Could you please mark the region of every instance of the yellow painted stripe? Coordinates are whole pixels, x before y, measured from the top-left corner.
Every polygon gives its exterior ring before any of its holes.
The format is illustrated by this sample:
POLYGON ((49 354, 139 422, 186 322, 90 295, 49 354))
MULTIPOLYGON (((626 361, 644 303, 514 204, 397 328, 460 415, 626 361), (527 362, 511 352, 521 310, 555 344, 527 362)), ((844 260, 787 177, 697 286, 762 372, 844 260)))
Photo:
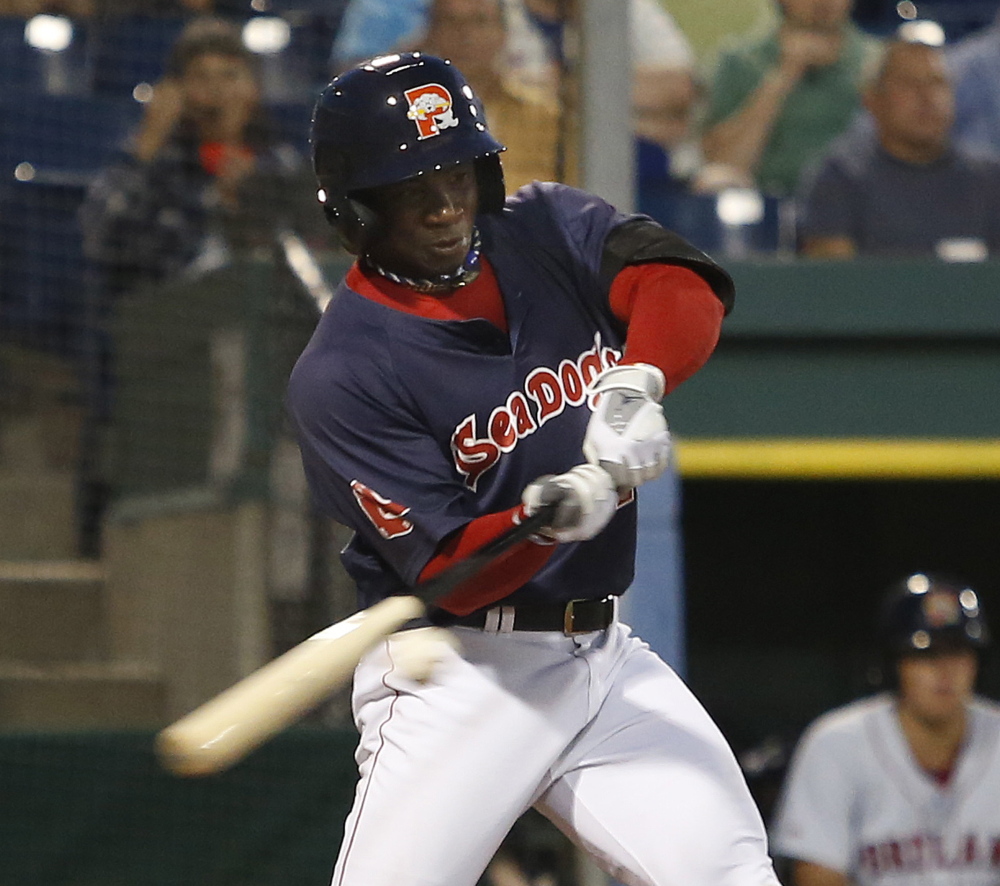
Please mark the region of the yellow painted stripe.
POLYGON ((858 479, 1000 479, 1000 439, 979 439, 787 438, 705 439, 692 438, 678 440, 676 446, 679 471, 684 478, 858 479))

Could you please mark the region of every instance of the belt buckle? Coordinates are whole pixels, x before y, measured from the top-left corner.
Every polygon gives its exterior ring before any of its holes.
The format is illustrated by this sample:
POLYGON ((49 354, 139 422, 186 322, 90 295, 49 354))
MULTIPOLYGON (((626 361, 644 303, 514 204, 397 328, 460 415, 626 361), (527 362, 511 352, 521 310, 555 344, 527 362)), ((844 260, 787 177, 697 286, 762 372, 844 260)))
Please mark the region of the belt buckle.
POLYGON ((575 627, 575 604, 578 602, 586 602, 581 600, 571 600, 566 605, 564 609, 563 620, 563 633, 568 636, 588 632, 585 630, 577 630, 575 627))

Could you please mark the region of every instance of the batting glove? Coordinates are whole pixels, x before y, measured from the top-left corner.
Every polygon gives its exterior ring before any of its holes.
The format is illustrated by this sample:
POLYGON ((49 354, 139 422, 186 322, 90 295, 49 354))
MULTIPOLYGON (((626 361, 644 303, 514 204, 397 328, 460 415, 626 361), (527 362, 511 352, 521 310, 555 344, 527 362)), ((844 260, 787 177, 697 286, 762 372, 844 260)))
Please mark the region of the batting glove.
POLYGON ((591 392, 598 396, 584 439, 583 452, 588 462, 601 467, 610 474, 619 489, 629 489, 660 476, 669 464, 671 442, 666 420, 660 402, 664 394, 665 382, 664 375, 657 367, 642 363, 614 367, 599 375, 591 392))
POLYGON ((531 516, 543 505, 556 504, 556 510, 550 525, 541 529, 540 534, 559 542, 584 541, 597 535, 609 522, 617 507, 618 497, 613 480, 604 469, 585 463, 559 475, 545 475, 527 486, 522 495, 522 502, 526 516, 531 516))

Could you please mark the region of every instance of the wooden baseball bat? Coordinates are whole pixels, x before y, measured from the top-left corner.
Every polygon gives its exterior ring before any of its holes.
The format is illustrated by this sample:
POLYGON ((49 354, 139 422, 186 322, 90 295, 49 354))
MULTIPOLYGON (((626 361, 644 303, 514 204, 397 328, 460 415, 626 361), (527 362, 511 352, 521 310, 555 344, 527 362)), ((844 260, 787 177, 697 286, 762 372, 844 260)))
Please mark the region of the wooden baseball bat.
POLYGON ((410 620, 425 614, 426 604, 444 596, 476 574, 489 563, 550 522, 556 505, 548 505, 430 580, 414 587, 412 595, 391 597, 323 629, 161 731, 155 741, 157 755, 165 768, 180 776, 199 776, 217 773, 235 764, 278 732, 303 716, 350 679, 359 660, 375 645, 410 620))

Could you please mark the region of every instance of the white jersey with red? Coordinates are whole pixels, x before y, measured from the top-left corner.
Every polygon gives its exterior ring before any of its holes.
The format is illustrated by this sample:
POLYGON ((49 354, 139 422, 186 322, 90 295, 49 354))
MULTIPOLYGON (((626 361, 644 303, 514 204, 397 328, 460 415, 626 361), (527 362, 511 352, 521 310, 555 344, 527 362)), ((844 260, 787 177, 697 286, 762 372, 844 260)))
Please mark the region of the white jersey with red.
POLYGON ((775 854, 814 863, 842 873, 859 886, 997 886, 1000 882, 1000 706, 979 698, 970 703, 967 737, 955 765, 947 775, 929 773, 917 763, 901 729, 893 694, 884 694, 847 705, 820 717, 805 733, 793 757, 776 820, 773 841, 775 854))

